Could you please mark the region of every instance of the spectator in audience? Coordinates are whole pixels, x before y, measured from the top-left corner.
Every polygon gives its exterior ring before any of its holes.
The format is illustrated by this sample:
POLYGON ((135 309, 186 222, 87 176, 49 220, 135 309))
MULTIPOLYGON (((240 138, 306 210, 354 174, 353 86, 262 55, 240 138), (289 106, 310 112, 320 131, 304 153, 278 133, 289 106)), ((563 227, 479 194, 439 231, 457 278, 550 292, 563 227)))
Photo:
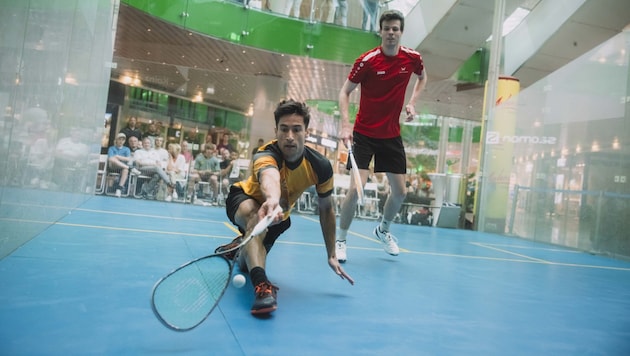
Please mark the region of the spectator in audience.
POLYGON ((124 146, 126 140, 126 136, 123 132, 116 135, 115 144, 108 149, 108 163, 109 169, 116 172, 120 172, 118 183, 114 187, 116 197, 121 197, 122 192, 125 188, 129 174, 129 168, 128 164, 131 160, 131 153, 128 147, 124 146))
POLYGON ((131 136, 127 141, 129 145, 130 146, 128 146, 131 152, 132 158, 135 151, 141 148, 141 140, 134 136, 131 136))
POLYGON ((190 152, 190 147, 188 141, 183 140, 181 144, 181 154, 185 157, 185 161, 189 166, 193 159, 193 155, 191 151, 190 152))
POLYGON ((347 0, 337 0, 338 2, 338 6, 336 7, 335 16, 335 24, 346 27, 347 25, 348 4, 347 0))
POLYGON ((372 32, 378 32, 377 23, 378 25, 378 16, 379 0, 362 0, 363 9, 363 13, 362 28, 367 31, 372 32))
POLYGON ((167 164, 166 171, 171 181, 175 183, 174 186, 169 186, 167 196, 164 200, 169 201, 177 199, 179 194, 183 194, 182 188, 179 184, 180 181, 185 181, 187 174, 187 165, 184 157, 181 153, 181 148, 179 144, 173 143, 168 145, 169 160, 167 164))
MULTIPOLYGON (((210 183, 210 185, 215 198, 218 191, 218 175, 220 171, 220 163, 217 157, 214 155, 216 147, 214 144, 206 144, 202 153, 196 156, 190 178, 193 182, 195 184, 201 181, 210 183)), ((203 185, 199 185, 199 190, 197 194, 198 199, 203 199, 205 195, 203 189, 203 185)))
MULTIPOLYGON (((220 190, 225 196, 227 193, 229 188, 230 182, 230 178, 233 168, 234 160, 232 154, 232 152, 227 149, 221 149, 220 152, 220 159, 221 157, 220 166, 220 177, 219 175, 220 183, 220 190)), ((238 179, 234 180, 238 182, 238 179)))
POLYGON ((134 116, 132 116, 128 118, 127 126, 123 128, 120 132, 125 134, 127 138, 125 145, 131 149, 131 145, 129 141, 130 141, 131 137, 135 137, 138 141, 142 139, 142 133, 138 127, 137 126, 137 118, 134 116))
POLYGON ((157 121, 150 121, 149 125, 148 126, 148 130, 142 135, 142 139, 147 138, 149 138, 151 143, 151 147, 154 147, 154 142, 155 138, 161 136, 161 132, 158 129, 157 121))
POLYGON ((229 137, 230 137, 229 133, 224 133, 221 141, 219 144, 217 144, 216 148, 220 154, 222 149, 227 149, 231 152, 232 152, 236 151, 234 147, 229 143, 229 137))
POLYGON ((168 151, 164 148, 164 138, 162 137, 156 137, 154 141, 154 144, 153 149, 154 149, 159 161, 162 168, 165 169, 168 163, 169 157, 170 156, 168 151))
POLYGON ((141 191, 144 198, 155 199, 160 179, 165 182, 168 186, 172 186, 170 178, 162 167, 161 164, 160 159, 151 145, 151 141, 149 137, 145 137, 142 141, 142 149, 137 150, 134 155, 134 160, 137 167, 143 174, 151 177, 151 181, 142 183, 141 191))
POLYGON ((300 17, 300 12, 302 1, 303 0, 286 0, 285 5, 284 11, 284 15, 295 17, 300 17))
POLYGON ((257 144, 257 146, 253 148, 252 153, 252 159, 254 155, 258 150, 264 143, 264 140, 261 138, 259 138, 257 144))
POLYGON ((238 165, 238 152, 231 152, 227 150, 222 150, 222 160, 220 164, 221 172, 221 192, 226 196, 229 191, 229 187, 233 184, 245 178, 241 174, 240 168, 238 165))
MULTIPOLYGON (((206 135, 204 143, 203 142, 202 146, 205 145, 210 144, 214 144, 213 138, 211 133, 209 131, 207 135, 206 135)), ((203 147, 202 150, 203 152, 203 147)))
POLYGON ((323 0, 320 7, 319 18, 320 22, 330 23, 334 23, 336 10, 338 5, 338 0, 323 0))

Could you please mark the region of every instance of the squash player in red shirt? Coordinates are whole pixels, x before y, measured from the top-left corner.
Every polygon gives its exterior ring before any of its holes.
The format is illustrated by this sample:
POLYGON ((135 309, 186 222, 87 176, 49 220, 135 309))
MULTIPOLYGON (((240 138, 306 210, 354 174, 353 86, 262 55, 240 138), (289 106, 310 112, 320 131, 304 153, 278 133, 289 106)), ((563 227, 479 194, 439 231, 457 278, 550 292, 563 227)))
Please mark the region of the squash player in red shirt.
MULTIPOLYGON (((367 182, 369 162, 374 158, 374 172, 386 172, 391 189, 391 193, 385 202, 382 220, 374 230, 374 235, 383 245, 384 251, 393 256, 400 254, 396 239, 390 232, 390 225, 403 203, 406 193, 405 185, 406 159, 404 148, 400 134, 399 118, 404 105, 407 121, 412 121, 416 113, 415 104, 426 84, 427 76, 421 55, 416 51, 399 44, 404 28, 404 17, 399 11, 389 10, 383 13, 379 20, 379 34, 382 40, 381 45, 361 55, 355 62, 339 94, 339 106, 342 124, 342 138, 347 146, 351 142, 363 184, 367 182), (348 115, 349 99, 351 94, 359 84, 361 88, 359 108, 354 126, 350 125, 348 115), (411 78, 415 74, 416 79, 409 101, 405 104, 406 89, 411 78)), ((345 262, 347 258, 346 249, 346 236, 354 215, 358 198, 353 180, 342 205, 336 244, 336 254, 339 262, 345 262)))

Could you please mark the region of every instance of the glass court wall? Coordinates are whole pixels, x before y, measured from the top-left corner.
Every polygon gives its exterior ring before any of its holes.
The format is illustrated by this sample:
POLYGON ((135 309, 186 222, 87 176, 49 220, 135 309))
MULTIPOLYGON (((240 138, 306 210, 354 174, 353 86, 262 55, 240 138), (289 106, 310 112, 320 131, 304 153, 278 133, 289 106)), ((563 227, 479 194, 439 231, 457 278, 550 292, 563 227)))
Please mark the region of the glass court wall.
MULTIPOLYGON (((628 69, 630 46, 630 31, 626 30, 528 88, 504 104, 511 112, 495 119, 506 120, 499 130, 488 134, 486 142, 486 159, 490 162, 506 152, 512 152, 511 161, 503 162, 493 171, 488 172, 490 177, 503 177, 507 180, 508 192, 507 206, 485 206, 480 209, 482 214, 490 214, 494 210, 504 211, 505 226, 499 228, 498 234, 505 232, 529 239, 572 247, 583 250, 626 257, 630 256, 630 169, 630 73, 628 69)), ((482 190, 488 201, 497 191, 482 190)))
POLYGON ((79 1, 57 0, 1 0, 0 9, 0 104, 3 111, 0 123, 0 258, 4 257, 92 195, 98 164, 113 46, 114 16, 117 12, 117 1, 105 0, 83 0, 79 1))

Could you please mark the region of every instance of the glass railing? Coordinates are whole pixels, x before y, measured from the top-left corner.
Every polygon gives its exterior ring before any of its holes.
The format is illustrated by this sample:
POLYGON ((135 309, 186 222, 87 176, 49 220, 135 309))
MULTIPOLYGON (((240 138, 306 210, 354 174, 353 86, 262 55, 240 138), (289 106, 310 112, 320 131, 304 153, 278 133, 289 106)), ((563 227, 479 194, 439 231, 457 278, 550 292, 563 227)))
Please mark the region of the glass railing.
POLYGON ((246 3, 235 1, 199 0, 122 0, 123 3, 143 11, 186 29, 229 41, 233 43, 269 50, 275 52, 297 55, 346 63, 350 63, 367 48, 378 45, 381 39, 375 35, 378 25, 378 17, 382 11, 392 8, 408 13, 418 1, 400 0, 380 2, 372 2, 368 0, 295 0, 295 2, 283 0, 250 0, 246 3))

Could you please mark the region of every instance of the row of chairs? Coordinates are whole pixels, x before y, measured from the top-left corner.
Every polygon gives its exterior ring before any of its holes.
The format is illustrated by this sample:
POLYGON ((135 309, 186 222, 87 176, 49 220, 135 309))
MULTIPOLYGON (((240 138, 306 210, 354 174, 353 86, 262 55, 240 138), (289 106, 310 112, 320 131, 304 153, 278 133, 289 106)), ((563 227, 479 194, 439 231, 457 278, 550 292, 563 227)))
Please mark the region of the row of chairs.
MULTIPOLYGON (((112 196, 115 195, 114 183, 120 178, 120 171, 112 170, 108 168, 108 155, 102 154, 99 159, 99 165, 97 173, 96 194, 103 194, 112 196)), ((191 196, 189 196, 189 188, 188 171, 185 177, 176 181, 177 185, 181 187, 182 194, 178 194, 178 200, 184 202, 189 201, 194 202, 196 192, 201 190, 210 191, 209 183, 201 181, 195 183, 191 196)), ((141 189, 142 183, 151 179, 151 176, 142 174, 138 175, 134 175, 130 174, 126 183, 127 187, 126 191, 122 192, 124 197, 132 196, 136 198, 142 198, 142 193, 141 189)), ((237 175, 241 172, 248 169, 249 160, 239 158, 236 162, 236 168, 233 173, 237 175)), ((221 205, 223 198, 222 180, 219 180, 219 197, 212 197, 215 202, 221 205)))
MULTIPOLYGON (((101 154, 99 160, 99 165, 97 173, 96 189, 94 193, 114 196, 115 194, 114 184, 120 179, 121 171, 117 170, 113 170, 108 167, 107 161, 108 157, 106 154, 101 154)), ((153 177, 145 174, 133 175, 130 171, 126 184, 126 190, 122 192, 122 196, 128 197, 132 196, 136 198, 142 198, 142 193, 140 188, 143 182, 148 181, 153 177)), ((175 181, 184 188, 185 193, 187 190, 188 179, 186 177, 175 181)), ((181 199, 187 199, 184 195, 181 199)))

